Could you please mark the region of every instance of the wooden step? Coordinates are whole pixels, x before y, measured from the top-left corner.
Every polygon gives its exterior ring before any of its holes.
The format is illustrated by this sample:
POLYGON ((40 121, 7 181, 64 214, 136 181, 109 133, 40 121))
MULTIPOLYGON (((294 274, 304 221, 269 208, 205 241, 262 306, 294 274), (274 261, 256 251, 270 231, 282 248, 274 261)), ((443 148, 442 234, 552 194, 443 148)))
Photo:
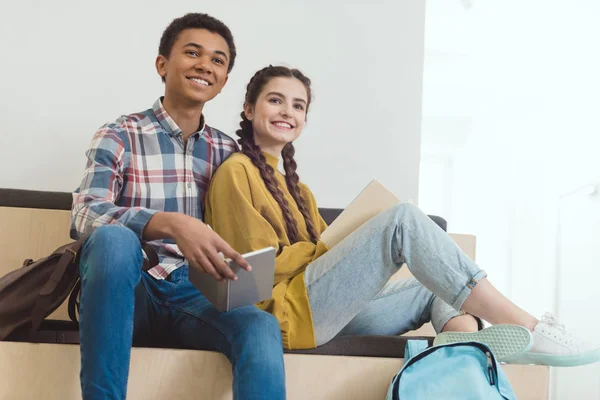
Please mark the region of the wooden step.
MULTIPOLYGON (((232 379, 230 362, 222 355, 214 352, 189 350, 134 348, 132 351, 128 390, 128 399, 153 400, 176 399, 200 399, 230 400, 232 396, 231 387, 232 379)), ((285 354, 287 394, 289 400, 330 400, 345 399, 363 400, 384 399, 389 382, 402 366, 403 359, 285 354)), ((43 344, 0 342, 0 399, 81 400, 79 380, 80 357, 79 346, 73 345, 43 344)), ((503 365, 503 367, 519 400, 546 400, 548 395, 549 368, 542 366, 503 365)))

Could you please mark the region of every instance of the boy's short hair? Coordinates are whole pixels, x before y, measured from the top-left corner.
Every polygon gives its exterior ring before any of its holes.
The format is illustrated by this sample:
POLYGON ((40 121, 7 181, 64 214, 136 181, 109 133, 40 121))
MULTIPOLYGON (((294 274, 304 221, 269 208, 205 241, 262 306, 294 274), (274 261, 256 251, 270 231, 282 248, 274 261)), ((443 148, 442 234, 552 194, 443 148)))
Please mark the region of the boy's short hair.
POLYGON ((233 36, 229 28, 221 21, 207 14, 199 13, 189 13, 179 18, 174 19, 164 31, 161 38, 159 48, 159 54, 168 58, 171 52, 172 48, 180 33, 187 29, 204 29, 222 36, 228 45, 230 56, 229 58, 228 73, 233 69, 236 56, 236 48, 234 42, 233 36))

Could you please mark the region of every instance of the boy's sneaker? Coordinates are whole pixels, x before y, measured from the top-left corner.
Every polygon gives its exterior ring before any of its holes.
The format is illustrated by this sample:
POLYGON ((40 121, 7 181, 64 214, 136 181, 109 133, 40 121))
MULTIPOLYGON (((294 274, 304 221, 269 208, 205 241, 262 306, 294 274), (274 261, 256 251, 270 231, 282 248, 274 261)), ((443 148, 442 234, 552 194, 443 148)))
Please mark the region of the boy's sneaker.
POLYGON ((512 362, 513 359, 521 357, 531 349, 533 344, 533 338, 532 334, 527 328, 516 325, 502 324, 489 327, 477 332, 441 332, 434 340, 434 345, 439 345, 460 342, 468 342, 473 341, 486 344, 494 354, 499 361, 506 362, 512 362))
POLYGON ((555 366, 576 366, 588 364, 600 361, 600 348, 575 337, 566 330, 564 326, 558 323, 552 314, 546 313, 535 327, 533 332, 534 342, 532 348, 527 353, 510 360, 514 363, 525 364, 533 364, 555 366))

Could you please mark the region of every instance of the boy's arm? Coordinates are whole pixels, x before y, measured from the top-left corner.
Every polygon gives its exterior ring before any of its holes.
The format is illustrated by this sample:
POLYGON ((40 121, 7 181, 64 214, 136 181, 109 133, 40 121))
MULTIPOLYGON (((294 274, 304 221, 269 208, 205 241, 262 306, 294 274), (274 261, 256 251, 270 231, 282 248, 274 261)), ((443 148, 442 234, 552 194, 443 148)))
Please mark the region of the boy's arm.
POLYGON ((217 279, 236 279, 235 274, 219 255, 219 251, 246 269, 250 268, 247 262, 224 241, 199 220, 181 213, 163 212, 142 207, 122 207, 115 204, 122 192, 123 182, 124 145, 121 138, 115 130, 105 126, 96 133, 86 154, 88 159, 86 168, 79 190, 73 194, 73 204, 71 216, 71 237, 76 238, 88 234, 96 227, 107 224, 120 224, 130 229, 143 240, 173 239, 190 264, 210 274, 217 279))
POLYGON ((212 276, 218 280, 228 279, 236 281, 237 277, 219 253, 233 260, 240 266, 249 271, 251 268, 245 259, 217 234, 200 220, 181 213, 171 212, 157 212, 150 219, 144 231, 143 237, 147 240, 153 240, 165 238, 173 238, 190 265, 212 276))
POLYGON ((132 230, 141 238, 145 226, 156 211, 142 207, 120 207, 115 204, 121 194, 123 183, 124 143, 116 131, 108 126, 103 126, 95 135, 86 153, 87 163, 81 183, 77 191, 73 195, 73 202, 71 214, 71 237, 75 239, 90 233, 94 228, 108 224, 120 224, 132 230))

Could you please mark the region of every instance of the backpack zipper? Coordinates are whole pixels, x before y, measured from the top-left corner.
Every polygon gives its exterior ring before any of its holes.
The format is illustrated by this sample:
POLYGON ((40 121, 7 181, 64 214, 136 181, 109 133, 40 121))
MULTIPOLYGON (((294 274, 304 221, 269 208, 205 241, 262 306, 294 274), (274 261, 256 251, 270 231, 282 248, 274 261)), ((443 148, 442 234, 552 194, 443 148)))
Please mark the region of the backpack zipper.
POLYGON ((494 369, 493 366, 491 353, 488 351, 486 352, 487 362, 487 368, 489 381, 491 386, 495 385, 494 369))
MULTIPOLYGON (((487 365, 488 379, 490 386, 494 386, 496 381, 495 377, 497 376, 497 367, 493 360, 493 356, 486 345, 476 342, 463 342, 459 343, 456 343, 444 345, 444 347, 472 346, 476 347, 486 354, 487 360, 487 365)), ((438 349, 434 347, 430 347, 430 348, 411 358, 403 367, 394 379, 392 397, 393 395, 393 400, 400 400, 398 392, 400 377, 406 368, 438 349)), ((500 393, 499 393, 503 398, 507 398, 500 393)))

